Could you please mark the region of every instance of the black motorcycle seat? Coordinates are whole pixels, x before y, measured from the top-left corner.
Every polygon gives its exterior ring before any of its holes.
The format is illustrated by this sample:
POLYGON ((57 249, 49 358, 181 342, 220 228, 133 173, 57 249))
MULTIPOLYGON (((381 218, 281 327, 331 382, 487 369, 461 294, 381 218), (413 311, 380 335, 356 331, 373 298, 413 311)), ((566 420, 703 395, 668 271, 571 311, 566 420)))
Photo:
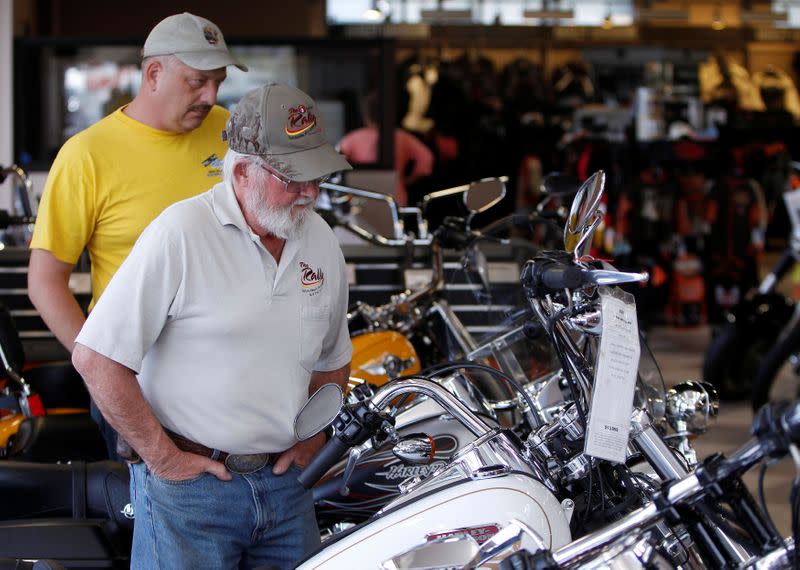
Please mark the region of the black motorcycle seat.
POLYGON ((132 527, 133 521, 124 513, 129 512, 125 507, 129 502, 129 473, 127 467, 117 462, 107 460, 87 463, 78 461, 67 464, 45 464, 15 461, 0 461, 0 487, 3 493, 3 499, 0 503, 0 520, 66 517, 78 519, 108 519, 124 527, 132 527))
POLYGON ((45 408, 83 408, 88 409, 90 405, 90 396, 81 376, 70 362, 62 362, 37 366, 24 371, 21 376, 31 385, 33 392, 39 395, 45 408))
POLYGON ((88 413, 37 416, 29 419, 21 424, 15 439, 11 455, 19 460, 48 463, 63 462, 75 460, 96 461, 108 458, 106 446, 98 427, 88 413))

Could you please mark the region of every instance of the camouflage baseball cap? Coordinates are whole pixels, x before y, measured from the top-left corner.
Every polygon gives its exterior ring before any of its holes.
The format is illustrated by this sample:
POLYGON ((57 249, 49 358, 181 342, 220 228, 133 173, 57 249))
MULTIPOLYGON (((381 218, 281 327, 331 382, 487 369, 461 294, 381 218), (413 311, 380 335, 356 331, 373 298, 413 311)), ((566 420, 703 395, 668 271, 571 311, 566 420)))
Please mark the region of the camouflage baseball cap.
POLYGON ((270 83, 245 94, 229 118, 223 137, 228 141, 229 148, 240 153, 261 156, 276 171, 288 179, 299 181, 313 180, 338 171, 352 169, 351 165, 334 148, 325 138, 321 118, 314 102, 307 94, 289 85, 278 83, 270 83))
POLYGON ((245 72, 247 67, 235 59, 229 52, 221 31, 215 24, 204 18, 186 12, 170 16, 161 21, 152 29, 145 42, 142 52, 142 57, 173 55, 188 66, 198 70, 211 70, 233 65, 245 72))

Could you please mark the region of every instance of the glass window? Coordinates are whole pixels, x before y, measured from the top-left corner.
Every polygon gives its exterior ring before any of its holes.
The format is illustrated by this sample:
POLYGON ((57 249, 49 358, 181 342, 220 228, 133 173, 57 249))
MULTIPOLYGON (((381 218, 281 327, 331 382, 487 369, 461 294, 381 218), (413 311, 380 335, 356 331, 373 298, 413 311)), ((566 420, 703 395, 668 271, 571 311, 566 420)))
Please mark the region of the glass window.
MULTIPOLYGON (((15 44, 15 156, 27 168, 46 169, 65 140, 132 100, 138 91, 141 79, 140 47, 130 45, 87 45, 69 41, 23 39, 15 44)), ((310 40, 296 42, 292 45, 231 44, 231 51, 250 68, 247 74, 231 66, 218 94, 218 103, 230 110, 247 91, 271 81, 280 81, 299 87, 314 98, 325 121, 328 139, 335 145, 345 133, 363 125, 361 103, 370 92, 383 99, 382 87, 390 83, 386 76, 394 71, 383 66, 385 44, 377 40, 339 42, 310 40)), ((391 168, 391 147, 383 148, 378 137, 377 166, 391 168)))
MULTIPOLYGON (((469 11, 472 15, 472 22, 476 24, 490 25, 498 21, 505 25, 541 25, 541 20, 525 17, 524 10, 540 10, 545 8, 557 10, 574 10, 573 24, 587 26, 600 26, 609 13, 616 25, 626 25, 632 22, 634 8, 632 0, 568 0, 544 3, 540 0, 446 0, 440 4, 442 10, 469 11)), ((327 7, 328 21, 333 24, 375 24, 374 14, 367 11, 378 7, 391 23, 419 23, 423 21, 422 14, 424 10, 439 9, 439 3, 435 0, 328 0, 327 7)))
POLYGON ((800 4, 794 3, 790 3, 785 0, 772 1, 772 11, 778 14, 787 14, 787 20, 775 22, 775 27, 788 28, 800 28, 800 4))

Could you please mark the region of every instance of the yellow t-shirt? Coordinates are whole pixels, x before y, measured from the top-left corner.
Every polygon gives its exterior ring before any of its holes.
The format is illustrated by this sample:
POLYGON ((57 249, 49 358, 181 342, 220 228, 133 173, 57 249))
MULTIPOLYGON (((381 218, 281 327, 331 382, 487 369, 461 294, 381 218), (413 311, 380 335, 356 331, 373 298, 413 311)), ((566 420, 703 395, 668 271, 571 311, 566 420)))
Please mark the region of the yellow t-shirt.
POLYGON ((172 133, 151 128, 125 115, 121 108, 68 140, 59 151, 47 178, 30 247, 47 250, 60 260, 72 264, 76 262, 84 248, 88 249, 91 259, 92 306, 96 302, 112 277, 127 256, 143 229, 169 205, 207 190, 221 180, 222 161, 228 146, 221 138, 229 114, 224 108, 214 106, 199 128, 187 133, 172 133))

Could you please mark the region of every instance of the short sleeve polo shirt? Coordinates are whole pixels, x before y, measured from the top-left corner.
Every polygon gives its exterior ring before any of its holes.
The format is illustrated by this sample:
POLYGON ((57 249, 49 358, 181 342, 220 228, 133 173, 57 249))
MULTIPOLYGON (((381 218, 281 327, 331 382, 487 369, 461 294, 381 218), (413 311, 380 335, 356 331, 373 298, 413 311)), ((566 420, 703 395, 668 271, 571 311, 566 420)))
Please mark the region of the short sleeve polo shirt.
POLYGON ((349 363, 352 352, 346 320, 348 286, 343 255, 333 232, 317 214, 310 215, 303 237, 287 241, 278 264, 247 225, 231 188, 222 182, 204 194, 173 204, 148 226, 94 308, 76 341, 135 371, 145 397, 163 426, 206 446, 234 453, 277 452, 294 445, 293 419, 307 398, 311 372, 335 370, 349 363))

